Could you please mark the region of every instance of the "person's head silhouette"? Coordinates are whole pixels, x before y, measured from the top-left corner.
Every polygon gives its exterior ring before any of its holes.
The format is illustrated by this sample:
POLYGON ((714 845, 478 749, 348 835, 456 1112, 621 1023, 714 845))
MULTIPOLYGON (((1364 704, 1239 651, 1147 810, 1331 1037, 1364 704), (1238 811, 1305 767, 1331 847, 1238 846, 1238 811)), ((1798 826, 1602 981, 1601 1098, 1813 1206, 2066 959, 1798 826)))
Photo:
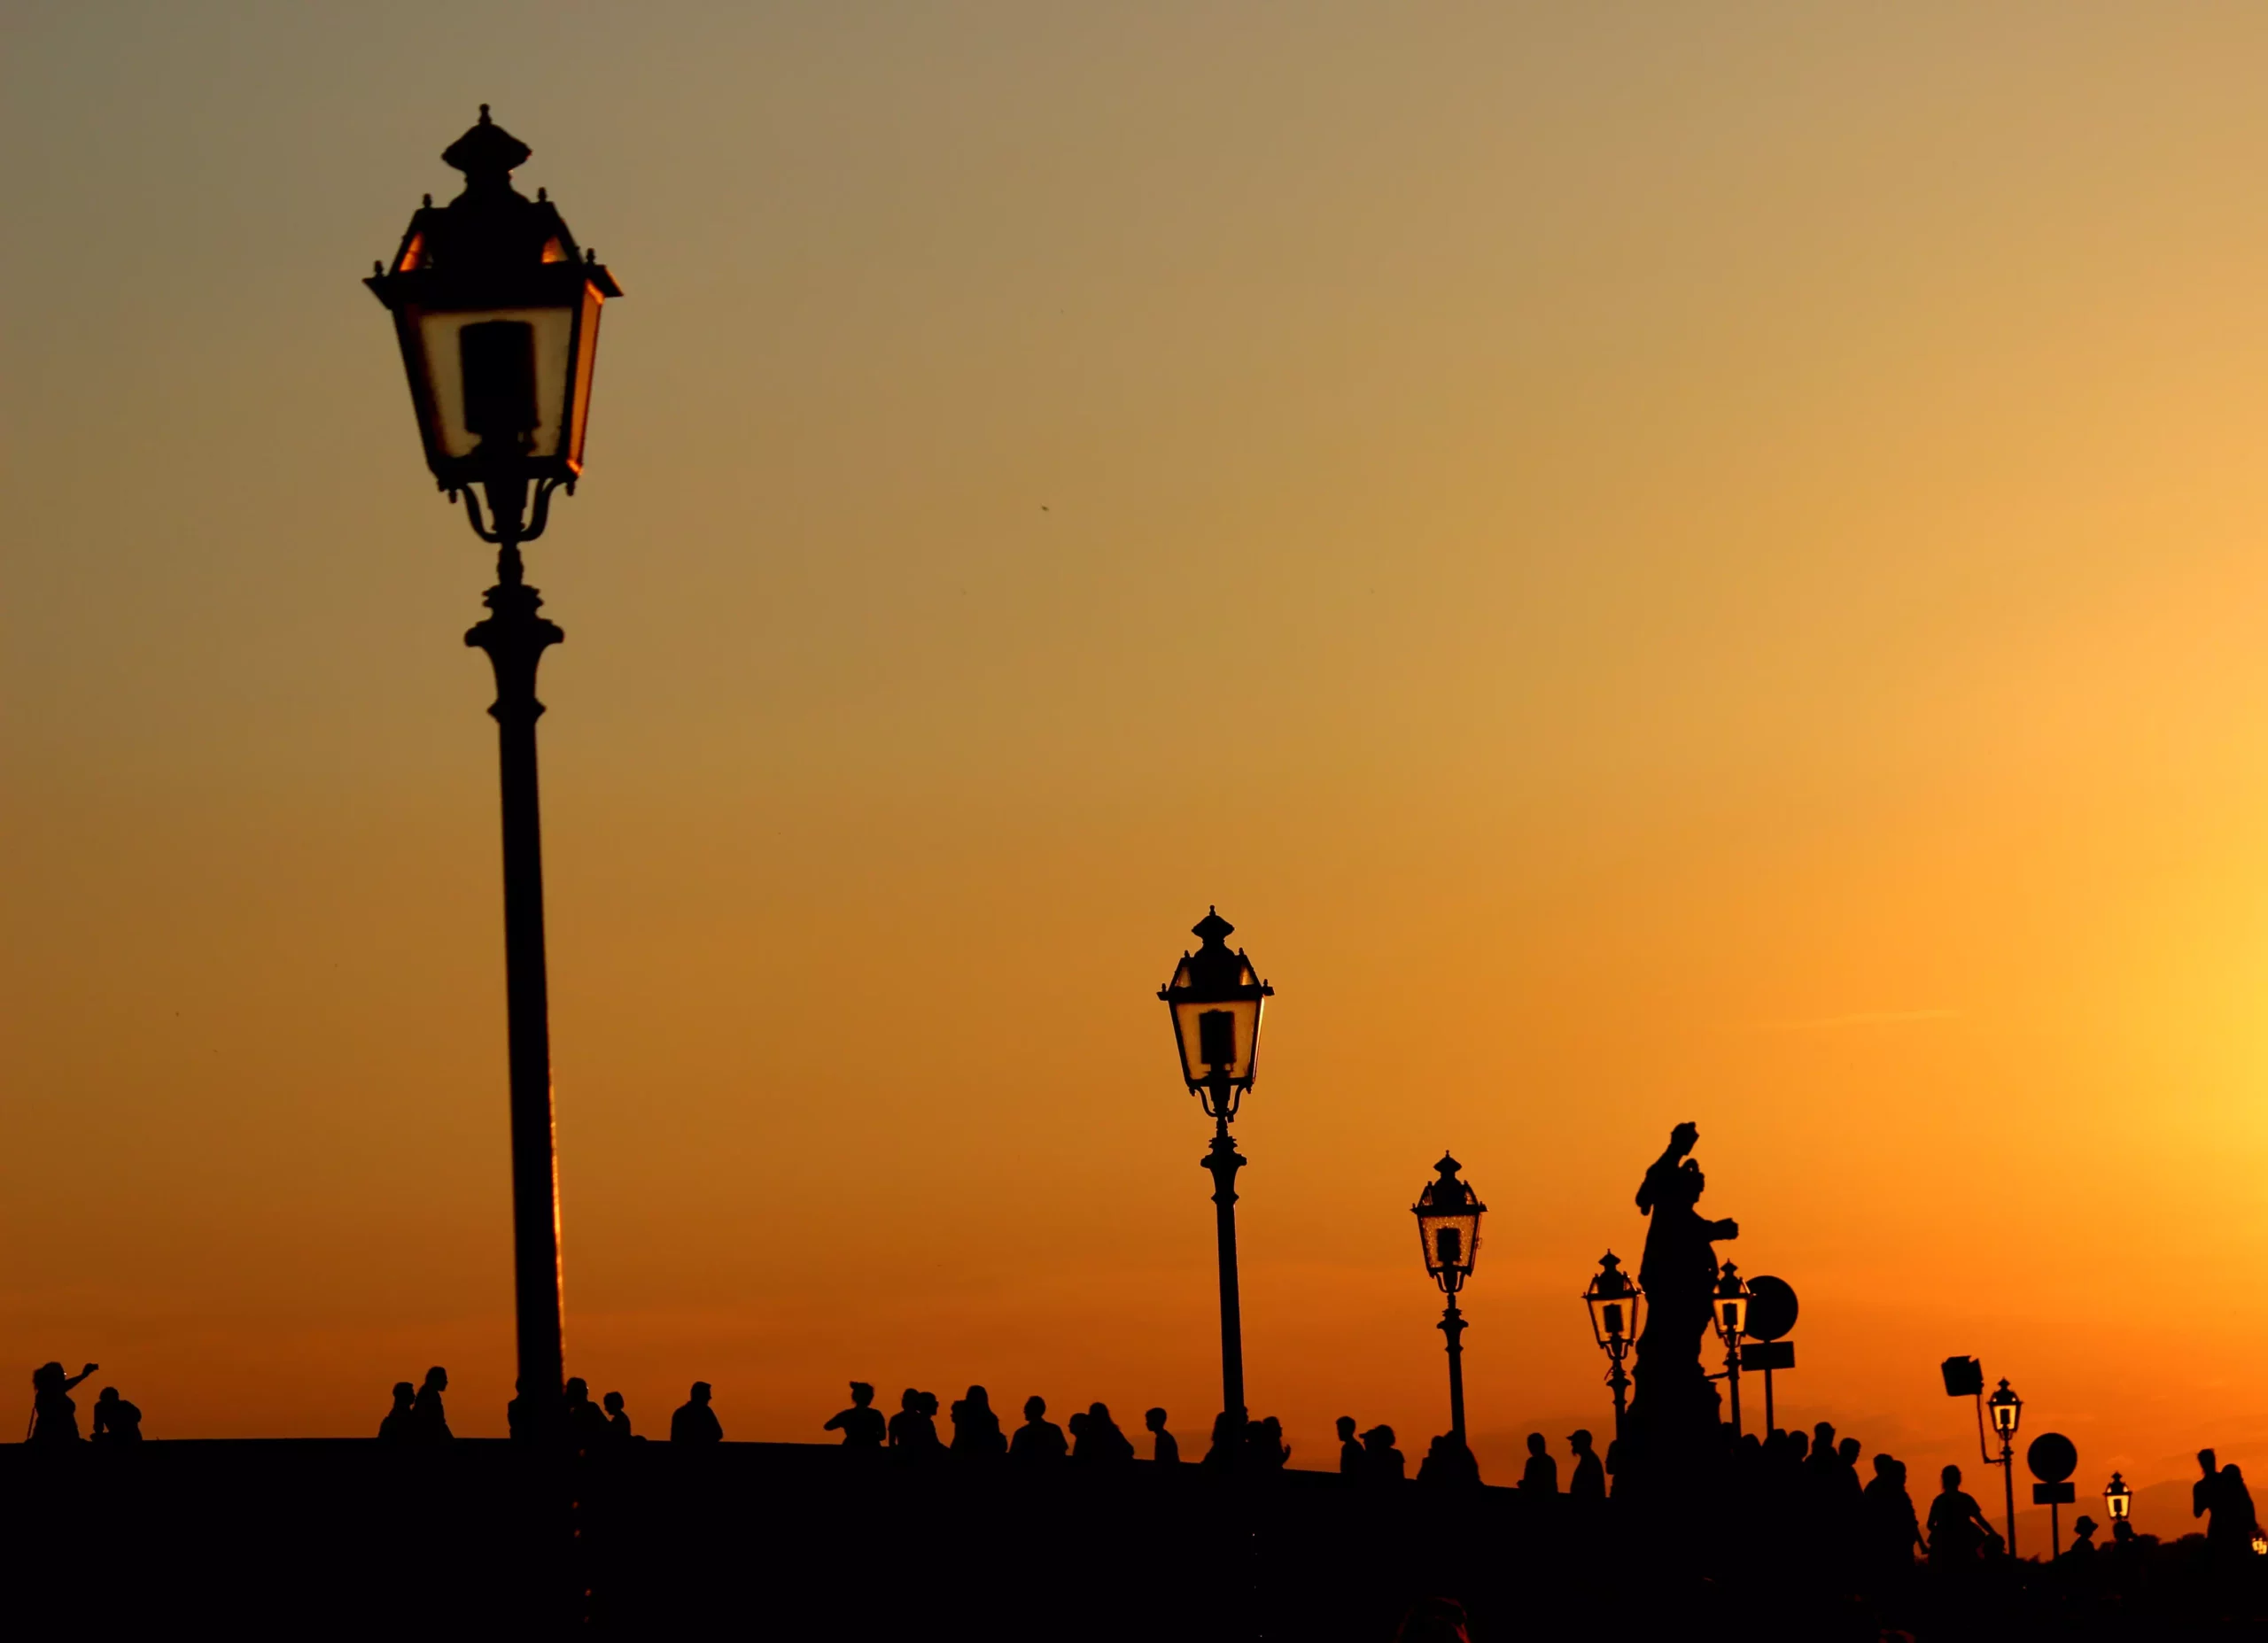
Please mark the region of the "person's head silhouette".
POLYGON ((610 1416, 619 1415, 624 1412, 625 1405, 624 1395, 617 1391, 610 1391, 604 1395, 602 1406, 606 1413, 610 1416))
POLYGON ((854 1381, 849 1384, 853 1407, 863 1408, 871 1406, 874 1396, 874 1389, 871 1383, 854 1381))
POLYGON ((67 1378, 60 1363, 57 1361, 50 1361, 41 1366, 33 1372, 32 1383, 36 1391, 47 1392, 61 1390, 64 1383, 67 1378))
POLYGON ((1168 1413, 1163 1407, 1153 1407, 1146 1411, 1144 1418, 1146 1429, 1153 1433, 1165 1431, 1168 1420, 1168 1413))
POLYGON ((1836 1453, 1836 1429, 1831 1422, 1821 1421, 1814 1425, 1811 1447, 1811 1454, 1822 1460, 1836 1453))
POLYGON ((1542 1457, 1548 1453, 1548 1445, 1544 1436, 1540 1433, 1530 1433, 1526 1439, 1528 1453, 1533 1456, 1542 1457))
MULTIPOLYGON (((2217 1469, 2217 1461, 2216 1452, 2210 1447, 2198 1451, 2197 1459, 2202 1472, 2210 1477, 2217 1469)), ((55 1368, 59 1371, 59 1366, 49 1366, 55 1368)))
POLYGON ((1343 1415, 1336 1419, 1335 1427, 1339 1439, 1343 1443, 1355 1441, 1357 1424, 1354 1417, 1343 1415))
POLYGON ((1962 1477, 1961 1469, 1958 1465, 1948 1464, 1941 1469, 1941 1485, 1944 1492, 1952 1493, 1959 1491, 1962 1477))
POLYGON ((986 1388, 982 1385, 973 1384, 968 1389, 965 1401, 970 1411, 989 1413, 989 1394, 986 1388))
POLYGON ((426 1372, 423 1389, 437 1392, 447 1390, 448 1379, 445 1368, 434 1365, 426 1372))
POLYGON ((704 1381, 697 1381, 690 1386, 689 1400, 695 1405, 707 1406, 711 1400, 711 1385, 704 1381))
POLYGON ((1859 1440, 1853 1438, 1844 1438, 1838 1445, 1836 1453, 1842 1464, 1855 1472, 1862 1447, 1859 1440))
POLYGON ((2091 1545, 2098 1526, 2090 1515, 2081 1515, 2074 1524, 2075 1534, 2078 1541, 2091 1545))
POLYGON ((396 1407, 403 1407, 415 1402, 416 1390, 411 1382, 404 1381, 396 1383, 392 1393, 396 1407))
POLYGON ((1038 1395, 1032 1395, 1026 1399, 1023 1407, 1023 1414, 1028 1422, 1038 1422, 1044 1419, 1047 1407, 1045 1399, 1038 1395))
POLYGON ((115 1387, 106 1386, 100 1390, 97 1401, 98 1406, 114 1406, 119 1400, 119 1395, 115 1387))
POLYGON ((571 1376, 564 1382, 563 1393, 564 1401, 570 1409, 576 1409, 589 1402, 587 1382, 581 1376, 571 1376))
POLYGON ((1873 1470, 1877 1477, 1887 1479, 1896 1476, 1897 1462, 1888 1453, 1878 1453, 1872 1460, 1873 1470))
POLYGON ((904 1390, 901 1396, 901 1413, 916 1414, 921 1410, 922 1394, 916 1389, 909 1387, 904 1390))
POLYGON ((1579 1456, 1589 1455, 1593 1451, 1594 1436, 1588 1429, 1579 1429, 1570 1435, 1569 1441, 1573 1453, 1579 1456))

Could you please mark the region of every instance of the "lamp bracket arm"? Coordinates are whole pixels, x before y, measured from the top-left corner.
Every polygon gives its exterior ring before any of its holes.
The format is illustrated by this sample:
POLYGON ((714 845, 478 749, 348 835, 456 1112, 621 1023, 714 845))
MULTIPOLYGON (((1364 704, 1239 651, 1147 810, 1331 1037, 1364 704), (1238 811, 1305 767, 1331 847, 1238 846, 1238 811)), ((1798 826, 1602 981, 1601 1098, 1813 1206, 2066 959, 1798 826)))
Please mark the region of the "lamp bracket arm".
POLYGON ((480 540, 493 545, 501 544, 502 537, 485 524, 474 486, 467 484, 458 493, 462 498, 471 527, 480 540))

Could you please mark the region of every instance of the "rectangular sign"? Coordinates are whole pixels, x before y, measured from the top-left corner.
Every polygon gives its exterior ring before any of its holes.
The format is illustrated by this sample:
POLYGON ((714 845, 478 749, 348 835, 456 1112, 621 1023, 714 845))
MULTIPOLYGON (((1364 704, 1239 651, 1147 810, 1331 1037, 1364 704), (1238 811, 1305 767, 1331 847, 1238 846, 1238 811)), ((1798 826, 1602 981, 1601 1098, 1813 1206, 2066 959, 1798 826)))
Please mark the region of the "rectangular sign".
POLYGON ((2032 1489, 2032 1503, 2054 1505, 2075 1503, 2075 1485, 2069 1481, 2058 1484, 2036 1483, 2032 1489))
POLYGON ((1791 1341, 1748 1342, 1740 1348, 1740 1362, 1743 1370, 1790 1370, 1795 1367, 1794 1345, 1791 1341))

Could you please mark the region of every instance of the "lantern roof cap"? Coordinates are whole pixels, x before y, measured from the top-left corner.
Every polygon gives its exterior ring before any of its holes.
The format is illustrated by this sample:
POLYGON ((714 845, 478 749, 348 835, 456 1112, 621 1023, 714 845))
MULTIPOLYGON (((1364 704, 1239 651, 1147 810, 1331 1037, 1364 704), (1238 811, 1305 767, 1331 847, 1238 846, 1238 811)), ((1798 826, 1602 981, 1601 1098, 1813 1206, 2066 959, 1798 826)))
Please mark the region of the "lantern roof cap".
POLYGON ((508 185, 509 174, 531 157, 532 149, 491 120, 489 105, 481 104, 478 122, 447 147, 440 156, 447 164, 464 174, 470 186, 508 185))
POLYGON ((1225 947, 1225 938, 1234 931, 1235 926, 1218 914, 1216 907, 1209 906, 1208 915, 1192 927, 1192 933, 1199 936, 1207 949, 1220 949, 1225 947))

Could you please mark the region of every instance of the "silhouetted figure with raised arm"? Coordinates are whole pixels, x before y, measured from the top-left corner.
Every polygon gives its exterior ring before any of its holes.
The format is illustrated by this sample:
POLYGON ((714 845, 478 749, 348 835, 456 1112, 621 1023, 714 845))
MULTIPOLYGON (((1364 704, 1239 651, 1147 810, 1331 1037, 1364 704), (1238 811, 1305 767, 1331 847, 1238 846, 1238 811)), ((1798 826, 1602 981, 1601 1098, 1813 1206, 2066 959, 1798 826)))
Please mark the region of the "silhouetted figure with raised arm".
POLYGON ((1371 1481, 1380 1484, 1402 1482, 1406 1477, 1406 1462, 1401 1452, 1395 1446, 1395 1435, 1392 1427, 1382 1424, 1363 1434, 1363 1441, 1366 1460, 1366 1474, 1371 1481))
POLYGON ((850 1382, 850 1407, 837 1413, 826 1422, 823 1430, 841 1430, 844 1448, 878 1450, 884 1445, 888 1434, 888 1422, 881 1412, 872 1407, 875 1391, 870 1383, 850 1382))
POLYGON ((1134 1459, 1133 1445, 1116 1424, 1106 1404, 1099 1402, 1091 1405, 1078 1428, 1079 1437, 1070 1459, 1093 1469, 1112 1469, 1134 1459))
POLYGON ((1934 1500, 1928 1517, 1927 1550, 1932 1573, 1959 1574, 1975 1566, 1985 1547, 2000 1538, 1983 1514, 1976 1500, 1961 1489, 1961 1469, 1956 1465, 1947 1465, 1941 1470, 1941 1492, 1934 1500))
POLYGON ((1357 1435, 1357 1423, 1353 1416, 1342 1415, 1336 1419, 1335 1429, 1340 1444, 1340 1475, 1343 1477, 1355 1478, 1363 1476, 1365 1469, 1365 1452, 1357 1435))
POLYGON ((51 1361, 33 1371, 32 1382, 35 1391, 34 1413, 26 1442, 41 1447, 71 1445, 80 1441, 75 1403, 67 1394, 100 1367, 89 1362, 76 1376, 66 1376, 59 1362, 51 1361))
POLYGON ((430 1444, 449 1441, 454 1437, 447 1420, 443 1397, 448 1383, 446 1368, 438 1366, 429 1368, 415 1397, 412 1412, 412 1428, 416 1442, 430 1444))
POLYGON ((1168 1413, 1163 1407, 1153 1407, 1146 1411, 1144 1417, 1146 1429, 1153 1435, 1153 1462, 1159 1465, 1177 1466, 1181 1459, 1177 1438, 1167 1428, 1168 1413))
POLYGON ((1557 1494, 1558 1491, 1557 1463, 1549 1453, 1547 1441, 1542 1433, 1530 1433, 1526 1439, 1528 1456, 1518 1488, 1526 1492, 1557 1494))
POLYGON ((1571 1498, 1604 1502, 1607 1493, 1604 1470, 1600 1457, 1595 1453, 1593 1434, 1588 1429, 1579 1429, 1568 1438, 1575 1459, 1567 1492, 1571 1498))
POLYGON ((142 1440, 141 1413, 136 1406, 120 1398, 114 1387, 104 1387, 99 1393, 92 1413, 91 1440, 97 1443, 137 1443, 142 1440))
POLYGON ((391 1410, 382 1420, 377 1431, 378 1439, 391 1443, 412 1442, 416 1438, 416 1386, 410 1381, 397 1382, 392 1389, 391 1410))
POLYGON ((1200 1463, 1203 1468, 1223 1471, 1234 1470, 1238 1467, 1244 1441, 1244 1424, 1232 1411, 1217 1414, 1212 1427, 1208 1448, 1200 1463))
POLYGON ((626 1412, 625 1396, 617 1391, 609 1391, 602 1400, 605 1417, 605 1438, 610 1445, 625 1444, 634 1440, 636 1435, 626 1412))
POLYGON ((964 1460, 990 1461, 1006 1456, 1007 1442, 996 1413, 990 1408, 988 1390, 981 1385, 971 1385, 963 1399, 954 1401, 950 1411, 953 1432, 951 1452, 964 1460))
POLYGON ((1720 1401, 1701 1364, 1702 1338, 1711 1327, 1713 1291, 1719 1270, 1713 1242, 1739 1236, 1735 1221, 1704 1219, 1696 1209, 1706 1183, 1698 1164, 1689 1156, 1698 1139, 1697 1126, 1687 1121, 1675 1126, 1665 1152, 1648 1168, 1636 1195, 1636 1206, 1650 1218, 1639 1275, 1648 1304, 1633 1374, 1635 1391, 1628 1427, 1641 1454, 1627 1464, 1662 1467, 1666 1473, 1690 1472, 1719 1450, 1720 1401))
POLYGON ((721 1443, 723 1437, 721 1424, 711 1406, 712 1388, 706 1381, 698 1381, 691 1384, 688 1400, 672 1414, 669 1440, 673 1444, 711 1445, 721 1443))
POLYGON ((1014 1435, 1010 1446, 1010 1460, 1020 1466, 1037 1469, 1045 1469, 1067 1458, 1068 1444, 1061 1428, 1045 1419, 1046 1403, 1043 1397, 1033 1395, 1023 1403, 1024 1421, 1014 1435))

